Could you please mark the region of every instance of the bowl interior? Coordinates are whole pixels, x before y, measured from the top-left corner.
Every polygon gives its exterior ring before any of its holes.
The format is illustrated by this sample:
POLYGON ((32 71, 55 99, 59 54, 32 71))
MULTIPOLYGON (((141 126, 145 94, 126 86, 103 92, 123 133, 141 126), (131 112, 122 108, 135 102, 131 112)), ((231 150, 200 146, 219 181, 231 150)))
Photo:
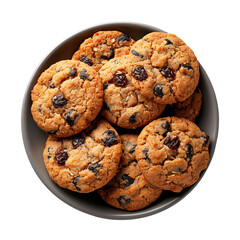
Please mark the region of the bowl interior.
MULTIPOLYGON (((59 187, 49 177, 43 162, 42 154, 48 135, 39 128, 34 121, 31 114, 31 100, 30 96, 31 90, 42 72, 55 62, 66 59, 70 59, 73 54, 84 40, 100 30, 117 30, 126 33, 134 39, 137 40, 141 38, 149 32, 158 31, 163 31, 154 27, 140 24, 130 23, 117 23, 113 24, 109 24, 96 26, 78 33, 66 40, 53 50, 44 60, 37 69, 34 74, 28 85, 23 102, 22 111, 22 132, 24 144, 28 157, 33 168, 38 176, 48 189, 59 198, 66 203, 75 208, 86 213, 91 214, 95 216, 112 219, 132 219, 147 216, 161 211, 171 206, 179 201, 191 191, 195 187, 197 183, 185 189, 179 193, 173 193, 169 191, 164 191, 160 198, 148 207, 139 211, 129 212, 116 209, 103 202, 97 193, 83 194, 76 193, 59 187)), ((204 131, 210 136, 210 159, 212 158, 217 140, 219 115, 216 97, 210 81, 202 66, 200 64, 200 86, 203 96, 203 103, 201 111, 196 123, 204 131)), ((200 179, 204 174, 206 170, 201 173, 200 179)))

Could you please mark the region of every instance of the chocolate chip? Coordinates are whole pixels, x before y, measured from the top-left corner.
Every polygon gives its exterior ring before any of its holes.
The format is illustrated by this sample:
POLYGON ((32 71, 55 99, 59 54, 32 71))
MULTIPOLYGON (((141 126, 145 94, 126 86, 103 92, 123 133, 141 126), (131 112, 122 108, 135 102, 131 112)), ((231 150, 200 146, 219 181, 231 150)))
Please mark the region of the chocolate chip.
POLYGON ((129 119, 129 123, 133 123, 137 122, 136 117, 137 112, 136 112, 132 114, 129 119))
POLYGON ((84 70, 80 71, 79 75, 81 79, 83 79, 84 80, 89 79, 89 75, 86 74, 87 70, 85 68, 84 70))
POLYGON ((207 145, 209 140, 209 136, 207 135, 202 135, 201 137, 204 139, 203 146, 206 146, 207 145))
POLYGON ((65 98, 63 94, 59 94, 55 95, 52 99, 52 103, 55 108, 61 108, 67 103, 67 99, 65 98))
POLYGON ((49 85, 50 88, 55 88, 55 86, 53 82, 50 82, 49 85))
POLYGON ((126 86, 128 82, 127 79, 126 74, 120 71, 118 71, 114 74, 113 79, 113 81, 115 85, 120 87, 124 87, 126 86))
POLYGON ((78 181, 80 177, 80 176, 76 177, 75 177, 72 182, 77 190, 80 191, 82 190, 76 185, 78 185, 78 181))
POLYGON ((160 72, 162 75, 163 76, 168 79, 174 79, 175 77, 175 73, 173 69, 169 67, 163 67, 160 71, 160 72))
POLYGON ((166 146, 172 150, 177 149, 179 147, 180 143, 178 136, 176 136, 172 138, 169 136, 165 139, 164 143, 166 146))
POLYGON ((169 39, 165 39, 165 41, 168 42, 164 45, 173 45, 173 44, 169 39))
POLYGON ((189 70, 193 70, 193 68, 188 64, 182 64, 181 66, 188 69, 189 70))
POLYGON ((111 47, 109 51, 109 57, 104 55, 101 55, 101 58, 107 60, 109 60, 113 58, 114 56, 114 49, 111 47))
POLYGON ((78 60, 80 61, 87 64, 87 65, 92 66, 93 64, 91 59, 85 56, 83 56, 78 60))
POLYGON ((79 115, 75 110, 71 110, 65 115, 66 121, 71 127, 74 125, 75 120, 79 115))
POLYGON ((130 37, 129 36, 125 34, 122 34, 117 37, 117 41, 120 46, 124 45, 124 41, 125 42, 129 42, 130 41, 130 37), (122 42, 123 42, 123 43, 119 43, 122 42))
POLYGON ((146 148, 142 151, 145 157, 144 159, 148 161, 149 162, 151 162, 149 155, 148 156, 149 149, 146 148))
POLYGON ((51 135, 55 135, 57 132, 57 130, 53 130, 46 132, 51 135))
POLYGON ((135 151, 137 145, 133 145, 132 149, 128 152, 131 154, 133 154, 135 151))
POLYGON ((96 164, 89 164, 88 169, 94 173, 95 173, 95 174, 99 172, 99 171, 103 166, 99 164, 95 163, 96 164))
POLYGON ((186 146, 187 152, 186 153, 187 157, 191 159, 193 155, 193 148, 191 144, 187 144, 186 146))
POLYGON ((131 50, 131 52, 132 54, 141 58, 143 58, 143 55, 134 50, 131 50))
POLYGON ((144 67, 142 66, 139 66, 135 67, 132 71, 132 76, 136 79, 142 81, 146 79, 147 79, 148 75, 144 67))
POLYGON ((123 206, 127 204, 132 200, 128 198, 127 198, 124 196, 119 196, 121 197, 117 198, 118 202, 119 202, 120 206, 123 206))
POLYGON ((109 147, 117 143, 118 142, 118 138, 113 130, 106 130, 103 134, 103 136, 106 135, 108 136, 102 140, 104 145, 109 147))
POLYGON ((163 97, 164 96, 162 84, 156 84, 153 89, 153 92, 155 96, 159 97, 163 97))
POLYGON ((84 144, 85 140, 85 137, 80 134, 76 135, 72 137, 72 142, 73 148, 76 148, 81 145, 84 144))
POLYGON ((128 174, 123 174, 122 177, 123 182, 124 181, 126 186, 130 186, 134 181, 133 177, 132 179, 128 174))
POLYGON ((68 156, 67 149, 62 147, 60 147, 59 149, 58 147, 57 153, 56 151, 55 158, 56 162, 60 165, 64 165, 68 158, 68 156))
POLYGON ((71 70, 68 76, 71 77, 75 77, 77 74, 77 69, 75 68, 71 70))

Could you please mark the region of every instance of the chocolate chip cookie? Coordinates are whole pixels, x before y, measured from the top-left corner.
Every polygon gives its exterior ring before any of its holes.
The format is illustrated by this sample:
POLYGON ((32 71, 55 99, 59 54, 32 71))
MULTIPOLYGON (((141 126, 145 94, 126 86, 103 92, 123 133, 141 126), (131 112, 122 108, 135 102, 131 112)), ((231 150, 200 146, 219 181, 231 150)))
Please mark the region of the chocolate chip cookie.
POLYGON ((136 42, 131 48, 131 52, 130 55, 133 61, 141 61, 150 60, 153 70, 154 77, 149 78, 145 66, 137 66, 132 70, 133 80, 132 82, 136 89, 140 91, 145 97, 152 98, 157 102, 161 104, 170 104, 183 101, 192 95, 199 81, 199 65, 196 57, 193 51, 179 38, 175 34, 156 32, 152 32, 136 42))
POLYGON ((33 118, 39 127, 50 134, 59 137, 67 137, 78 133, 87 128, 99 113, 101 109, 103 101, 103 85, 99 76, 93 68, 84 63, 74 60, 65 60, 54 64, 42 73, 32 91, 31 96, 33 102, 32 105, 31 110, 33 118))
POLYGON ((133 64, 131 60, 128 56, 122 56, 111 60, 107 63, 99 70, 99 74, 102 78, 104 89, 104 99, 103 108, 101 112, 105 119, 112 123, 117 125, 123 128, 134 129, 141 126, 145 125, 151 121, 157 118, 163 111, 166 105, 162 105, 155 102, 152 99, 144 97, 139 91, 135 89, 132 83, 131 69, 133 64))
POLYGON ((166 190, 170 190, 174 192, 179 192, 184 188, 194 184, 198 179, 201 171, 207 167, 209 160, 209 154, 208 150, 209 144, 209 138, 207 134, 203 132, 192 122, 183 118, 171 117, 167 117, 158 119, 152 122, 143 129, 138 138, 135 154, 140 168, 147 181, 156 186, 166 190))
POLYGON ((43 155, 45 165, 51 179, 61 187, 81 193, 88 193, 100 188, 112 179, 117 170, 122 152, 122 146, 120 138, 114 128, 112 128, 110 124, 104 120, 100 120, 95 127, 92 127, 74 136, 66 138, 58 138, 51 136, 47 139, 43 155))
POLYGON ((197 87, 193 94, 188 98, 185 101, 170 105, 167 105, 162 115, 163 117, 166 116, 173 116, 185 118, 189 120, 194 122, 199 114, 201 108, 202 102, 202 95, 201 91, 199 87, 197 87))
POLYGON ((116 31, 99 31, 91 37, 87 39, 82 43, 77 51, 73 55, 72 59, 78 60, 87 64, 92 67, 97 71, 109 60, 115 57, 125 55, 129 53, 130 47, 135 41, 130 37, 122 32, 116 31))
POLYGON ((157 199, 158 199, 162 192, 160 188, 155 187, 148 183, 143 176, 138 166, 138 164, 135 158, 135 149, 137 145, 137 135, 131 134, 125 134, 120 136, 122 141, 123 147, 123 154, 120 161, 120 165, 117 173, 115 177, 106 185, 102 188, 98 190, 98 192, 104 201, 105 201, 112 206, 122 209, 130 211, 138 210, 143 208, 149 205, 157 199))

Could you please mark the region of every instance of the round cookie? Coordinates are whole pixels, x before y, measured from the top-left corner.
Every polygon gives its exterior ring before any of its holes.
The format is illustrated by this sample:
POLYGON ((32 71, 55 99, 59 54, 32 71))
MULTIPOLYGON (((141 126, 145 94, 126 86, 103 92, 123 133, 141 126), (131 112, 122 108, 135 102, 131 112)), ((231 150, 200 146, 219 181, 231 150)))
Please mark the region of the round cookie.
POLYGON ((87 39, 81 44, 79 48, 74 54, 72 58, 73 59, 81 61, 93 67, 97 71, 109 60, 115 57, 124 55, 129 54, 130 47, 135 41, 124 33, 117 31, 99 31, 91 37, 87 39))
POLYGON ((167 105, 162 115, 163 117, 166 116, 173 116, 185 118, 193 122, 194 122, 199 114, 201 108, 202 102, 202 95, 201 91, 199 87, 197 87, 193 94, 187 99, 185 101, 170 105, 167 105))
POLYGON ((138 67, 132 70, 133 80, 133 84, 137 90, 141 91, 141 94, 149 98, 153 98, 157 102, 161 104, 170 104, 183 101, 192 95, 198 84, 199 78, 199 65, 196 57, 193 51, 179 38, 175 35, 167 33, 156 32, 152 32, 136 42, 131 48, 130 58, 131 57, 133 61, 141 61, 150 60, 153 69, 154 77, 148 78, 147 76, 146 69, 138 67))
POLYGON ((155 187, 148 183, 143 176, 138 166, 138 164, 135 158, 135 150, 137 142, 137 135, 131 134, 125 134, 120 136, 122 141, 123 147, 123 154, 121 158, 119 168, 115 177, 106 185, 102 188, 98 190, 98 192, 102 199, 112 206, 118 208, 130 211, 138 210, 144 208, 149 205, 157 199, 158 199, 162 192, 160 188, 155 187))
POLYGON ((75 60, 64 60, 50 66, 47 70, 42 73, 32 91, 31 96, 33 102, 32 105, 31 110, 33 118, 39 127, 50 134, 59 137, 67 137, 78 133, 87 128, 92 121, 93 121, 100 111, 103 103, 103 86, 100 77, 94 69, 86 64, 75 60))
POLYGON ((174 192, 179 192, 184 188, 194 184, 199 178, 200 172, 207 167, 209 160, 209 154, 208 150, 209 144, 209 138, 207 134, 203 132, 192 122, 183 118, 171 117, 167 117, 158 119, 152 122, 143 129, 138 138, 135 154, 140 168, 147 181, 156 186, 166 190, 170 190, 174 192))
POLYGON ((51 136, 47 139, 43 155, 45 165, 51 179, 61 187, 81 193, 88 193, 100 188, 111 180, 116 173, 122 153, 122 146, 120 138, 114 128, 112 128, 110 124, 104 120, 100 120, 95 127, 92 127, 74 136, 66 138, 58 138, 51 136))
POLYGON ((122 56, 111 60, 107 63, 99 70, 99 74, 102 78, 104 89, 104 99, 103 108, 101 112, 105 119, 112 123, 117 125, 123 128, 134 129, 141 126, 145 125, 151 121, 155 119, 164 111, 165 105, 161 105, 141 95, 139 91, 136 90, 132 84, 131 69, 133 63, 130 60, 128 56, 122 56))

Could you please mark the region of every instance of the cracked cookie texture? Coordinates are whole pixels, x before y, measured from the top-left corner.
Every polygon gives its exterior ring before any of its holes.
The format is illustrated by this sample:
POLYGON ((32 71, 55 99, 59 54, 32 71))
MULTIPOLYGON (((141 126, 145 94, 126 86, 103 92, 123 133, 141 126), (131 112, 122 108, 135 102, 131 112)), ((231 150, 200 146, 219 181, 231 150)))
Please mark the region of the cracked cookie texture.
POLYGON ((192 95, 198 84, 199 78, 199 65, 196 57, 193 51, 179 38, 174 34, 158 32, 153 32, 148 34, 134 44, 131 48, 130 55, 133 61, 144 61, 149 60, 152 67, 152 73, 155 77, 147 78, 135 77, 132 82, 136 89, 140 91, 145 97, 152 98, 157 102, 163 104, 170 104, 183 101, 192 95))
POLYGON ((180 192, 183 188, 188 187, 195 183, 199 178, 200 172, 207 167, 209 160, 209 153, 208 149, 209 145, 209 139, 208 135, 200 130, 197 125, 187 119, 174 117, 168 117, 164 118, 161 118, 154 121, 149 124, 143 129, 138 138, 135 154, 140 168, 147 181, 156 186, 166 190, 170 190, 174 192, 180 192))
POLYGON ((92 126, 78 135, 66 138, 58 138, 51 136, 48 137, 43 154, 44 162, 49 175, 53 181, 61 187, 81 193, 88 193, 100 188, 111 180, 114 176, 117 170, 122 152, 122 146, 120 138, 118 134, 110 124, 104 120, 101 120, 94 124, 97 126, 92 126))
POLYGON ((145 97, 137 90, 136 90, 132 84, 132 77, 131 73, 132 69, 135 65, 128 56, 123 56, 121 57, 117 57, 111 60, 107 63, 99 70, 99 74, 102 78, 104 91, 104 100, 103 107, 101 112, 105 119, 112 123, 124 128, 130 129, 134 129, 138 127, 143 126, 160 116, 164 109, 165 109, 165 105, 158 104, 150 99, 145 97))
POLYGON ((162 192, 160 188, 155 187, 147 182, 142 174, 140 170, 137 162, 135 158, 135 150, 137 143, 137 135, 133 134, 125 134, 120 136, 122 141, 123 147, 123 154, 121 158, 119 168, 115 177, 106 185, 102 188, 98 190, 98 192, 102 199, 112 206, 121 209, 131 211, 138 210, 144 208, 149 205, 157 199, 158 199, 162 192))
POLYGON ((84 63, 74 60, 65 60, 55 63, 42 73, 33 89, 31 93, 32 103, 31 111, 34 120, 41 129, 57 137, 67 137, 78 133, 87 128, 96 117, 101 109, 103 101, 103 84, 97 72, 91 67, 84 63))
POLYGON ((82 43, 77 51, 73 54, 72 59, 77 60, 84 62, 90 66, 91 66, 97 71, 109 60, 113 58, 129 54, 130 46, 135 42, 132 38, 125 34, 121 32, 117 31, 99 31, 91 37, 87 39, 82 43))

